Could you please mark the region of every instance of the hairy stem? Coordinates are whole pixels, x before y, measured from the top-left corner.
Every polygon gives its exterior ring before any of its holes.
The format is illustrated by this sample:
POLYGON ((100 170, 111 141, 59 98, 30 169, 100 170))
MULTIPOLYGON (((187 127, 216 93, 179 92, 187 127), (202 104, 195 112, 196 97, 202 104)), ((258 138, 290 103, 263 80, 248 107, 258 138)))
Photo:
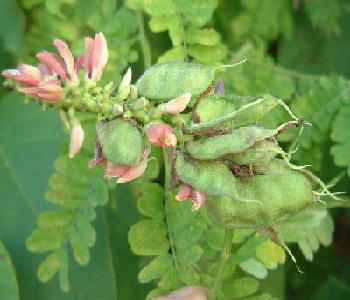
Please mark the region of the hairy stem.
POLYGON ((226 229, 225 232, 225 236, 223 248, 221 253, 220 260, 218 268, 213 285, 209 293, 209 300, 216 300, 218 296, 218 294, 221 288, 225 267, 229 259, 232 246, 233 236, 233 229, 226 229))
POLYGON ((143 14, 141 10, 136 10, 137 24, 138 24, 139 32, 139 41, 141 45, 142 54, 143 54, 144 66, 145 70, 151 66, 151 48, 149 42, 145 33, 144 24, 144 19, 143 14))
MULTIPOLYGON (((165 169, 165 175, 164 188, 165 192, 164 194, 165 220, 167 225, 169 225, 170 220, 169 219, 169 202, 171 195, 170 189, 171 181, 171 173, 169 159, 169 155, 168 151, 164 148, 163 149, 163 153, 165 169)), ((177 261, 176 252, 173 239, 172 232, 168 230, 168 236, 170 244, 171 252, 173 258, 173 262, 176 269, 179 269, 179 265, 177 261)))

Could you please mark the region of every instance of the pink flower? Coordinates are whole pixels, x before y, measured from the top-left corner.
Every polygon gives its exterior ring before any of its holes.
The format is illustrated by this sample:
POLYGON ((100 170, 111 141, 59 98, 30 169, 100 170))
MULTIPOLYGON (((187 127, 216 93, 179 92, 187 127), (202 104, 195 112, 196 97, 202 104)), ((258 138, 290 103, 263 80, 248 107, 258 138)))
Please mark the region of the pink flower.
POLYGON ((151 300, 207 300, 207 288, 199 286, 188 286, 177 290, 169 294, 170 295, 154 298, 151 300))
POLYGON ((172 147, 176 146, 177 142, 177 138, 176 137, 173 133, 173 129, 170 125, 164 124, 158 124, 152 123, 154 124, 150 124, 147 130, 147 134, 149 138, 149 141, 153 144, 160 147, 172 147))
POLYGON ((50 52, 46 51, 39 52, 36 56, 47 68, 49 70, 53 73, 57 75, 62 79, 68 81, 77 81, 77 73, 75 69, 74 58, 67 44, 59 39, 54 39, 53 43, 56 47, 60 55, 60 56, 50 52))
POLYGON ((105 166, 106 177, 108 178, 119 177, 117 181, 117 183, 124 183, 130 181, 139 177, 142 176, 145 171, 147 167, 147 159, 150 152, 150 147, 146 148, 145 149, 141 160, 141 164, 136 166, 121 165, 113 163, 109 161, 108 160, 105 166))
POLYGON ((61 86, 61 82, 58 80, 47 80, 49 81, 44 81, 39 83, 37 86, 33 86, 29 87, 19 88, 18 91, 22 93, 31 95, 42 99, 54 101, 58 101, 62 100, 63 96, 63 89, 61 86))
POLYGON ((187 184, 183 185, 185 186, 182 186, 175 198, 179 201, 182 201, 190 199, 193 201, 193 207, 192 209, 196 211, 203 205, 206 199, 206 195, 203 193, 195 189, 191 186, 187 184))
POLYGON ((106 39, 102 33, 95 34, 95 39, 89 38, 90 37, 85 38, 85 46, 84 65, 86 77, 95 81, 99 80, 106 65, 108 60, 108 51, 106 39))
POLYGON ((24 85, 29 87, 32 86, 37 86, 44 79, 42 73, 38 67, 30 66, 32 65, 23 64, 19 64, 17 69, 8 69, 3 71, 1 74, 7 78, 14 80, 24 85))
POLYGON ((192 95, 191 93, 187 93, 182 95, 167 102, 168 103, 161 104, 161 107, 165 113, 172 114, 177 114, 183 111, 186 107, 191 99, 192 95))
POLYGON ((73 158, 80 150, 83 144, 84 138, 84 131, 80 124, 75 124, 72 129, 71 132, 70 141, 69 154, 69 158, 73 158))

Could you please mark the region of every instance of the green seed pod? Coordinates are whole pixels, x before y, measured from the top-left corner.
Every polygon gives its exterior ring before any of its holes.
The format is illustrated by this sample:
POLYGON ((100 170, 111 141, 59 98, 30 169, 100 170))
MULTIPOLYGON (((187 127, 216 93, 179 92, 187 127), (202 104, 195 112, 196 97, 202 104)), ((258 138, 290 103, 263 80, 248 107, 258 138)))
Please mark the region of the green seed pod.
POLYGON ((293 215, 298 213, 308 206, 314 203, 316 200, 312 190, 312 185, 306 176, 295 170, 290 170, 283 173, 268 174, 236 179, 236 193, 232 196, 209 196, 206 201, 208 209, 209 215, 215 223, 222 227, 229 228, 257 228, 269 226, 276 224, 293 215))
POLYGON ((277 106, 282 106, 290 115, 293 119, 298 120, 292 113, 283 101, 274 97, 270 95, 265 95, 264 97, 253 102, 244 105, 235 111, 228 114, 224 116, 209 120, 210 121, 190 125, 185 127, 185 133, 196 134, 196 132, 201 132, 205 130, 209 130, 213 128, 232 129, 247 125, 256 123, 260 120, 270 111, 277 106))
POLYGON ((165 63, 157 64, 148 69, 137 81, 136 85, 139 95, 143 96, 149 99, 158 100, 167 100, 175 98, 182 94, 189 93, 193 95, 199 95, 209 87, 214 79, 214 75, 216 70, 223 67, 221 66, 208 66, 180 61, 171 61, 165 63))
POLYGON ((212 94, 204 98, 198 105, 196 111, 198 115, 201 122, 207 122, 213 119, 215 119, 226 115, 230 112, 234 112, 242 106, 256 100, 256 98, 248 96, 227 95, 219 94, 212 94))
POLYGON ((244 151, 237 153, 231 154, 224 157, 229 160, 238 165, 251 165, 264 164, 269 162, 273 158, 280 152, 283 150, 278 146, 278 143, 275 138, 270 138, 258 142, 248 149, 244 151))
POLYGON ((198 190, 205 193, 212 195, 232 195, 235 190, 235 179, 232 173, 227 166, 222 163, 218 162, 210 162, 198 161, 189 159, 183 154, 178 154, 175 165, 177 174, 181 181, 192 186, 198 190))
POLYGON ((128 121, 120 118, 107 122, 100 122, 97 126, 97 136, 102 149, 103 156, 113 163, 125 165, 137 165, 140 163, 142 154, 143 154, 144 142, 143 138, 139 130, 128 121))
POLYGON ((202 160, 215 159, 222 157, 228 154, 239 153, 251 147, 256 143, 270 137, 274 136, 279 130, 270 130, 258 125, 251 125, 249 126, 243 127, 233 130, 229 133, 212 137, 205 138, 201 138, 193 142, 188 143, 186 148, 188 152, 193 158, 202 160))

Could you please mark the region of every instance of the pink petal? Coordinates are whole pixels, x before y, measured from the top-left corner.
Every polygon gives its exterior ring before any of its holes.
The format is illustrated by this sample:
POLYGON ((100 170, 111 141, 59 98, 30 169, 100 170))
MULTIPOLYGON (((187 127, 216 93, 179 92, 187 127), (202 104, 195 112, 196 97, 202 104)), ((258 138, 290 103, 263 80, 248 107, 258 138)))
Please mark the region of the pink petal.
POLYGON ((86 37, 85 40, 85 45, 84 62, 84 66, 86 70, 86 74, 88 78, 91 78, 92 70, 92 57, 94 46, 94 41, 92 38, 88 37, 86 37))
POLYGON ((108 51, 107 42, 103 34, 99 33, 94 36, 96 37, 95 38, 94 49, 92 57, 92 68, 93 66, 92 75, 92 79, 97 81, 98 80, 99 80, 106 65, 108 60, 108 51))
POLYGON ((80 124, 75 124, 77 125, 74 125, 71 131, 70 143, 69 150, 69 158, 73 158, 80 150, 83 144, 84 138, 84 131, 80 124))
POLYGON ((157 124, 153 123, 148 126, 147 135, 148 133, 149 140, 151 143, 157 146, 162 147, 172 147, 176 146, 177 142, 177 138, 176 137, 173 133, 173 129, 170 125, 164 124, 157 124))
POLYGON ((165 113, 172 114, 177 114, 183 111, 186 107, 191 99, 192 94, 191 93, 187 93, 171 100, 166 103, 161 105, 162 108, 165 113))
POLYGON ((76 72, 75 74, 74 58, 71 51, 66 43, 58 39, 55 39, 53 42, 59 52, 60 55, 63 59, 65 63, 67 72, 70 79, 74 81, 75 80, 77 79, 76 72))
POLYGON ((207 300, 207 295, 208 291, 207 288, 199 286, 189 286, 182 288, 175 291, 166 296, 154 298, 151 300, 203 300, 207 300))
POLYGON ((75 65, 75 72, 77 75, 80 69, 81 68, 83 67, 85 62, 85 58, 83 57, 78 57, 75 65))
POLYGON ((27 75, 21 74, 19 70, 15 69, 10 69, 2 71, 2 75, 6 77, 7 78, 14 80, 24 85, 29 87, 33 87, 37 86, 40 82, 39 80, 33 77, 27 75))
POLYGON ((192 199, 193 205, 192 210, 197 211, 204 204, 206 199, 206 195, 192 187, 192 186, 185 184, 186 185, 182 186, 175 198, 179 201, 183 201, 188 199, 192 199))
POLYGON ((117 181, 117 183, 124 183, 130 181, 139 177, 142 176, 145 171, 147 167, 147 163, 144 164, 140 166, 132 166, 128 168, 124 175, 120 177, 117 181))
POLYGON ((179 201, 183 201, 191 198, 192 190, 193 188, 189 185, 186 184, 182 186, 175 198, 179 201))
POLYGON ((34 78, 39 81, 43 80, 43 77, 41 72, 39 68, 37 67, 32 66, 27 64, 19 64, 17 68, 23 75, 26 75, 30 77, 34 78))
POLYGON ((24 88, 17 89, 19 90, 18 91, 25 94, 28 94, 36 96, 40 91, 41 90, 37 87, 28 87, 24 88))
POLYGON ((51 70, 65 80, 70 80, 67 70, 64 60, 62 58, 55 54, 47 51, 42 51, 36 55, 39 60, 44 64, 45 64, 48 69, 51 70))
POLYGON ((193 206, 192 210, 196 211, 200 209, 200 207, 204 204, 206 199, 206 195, 203 193, 197 190, 194 190, 193 197, 192 195, 193 201, 193 206))
POLYGON ((109 161, 107 161, 105 169, 106 175, 106 177, 111 178, 115 177, 119 177, 124 176, 124 175, 128 170, 131 166, 116 164, 109 161))
POLYGON ((102 33, 95 34, 95 39, 85 38, 85 45, 84 66, 86 70, 86 77, 96 81, 99 80, 106 65, 108 60, 108 51, 106 39, 102 33))

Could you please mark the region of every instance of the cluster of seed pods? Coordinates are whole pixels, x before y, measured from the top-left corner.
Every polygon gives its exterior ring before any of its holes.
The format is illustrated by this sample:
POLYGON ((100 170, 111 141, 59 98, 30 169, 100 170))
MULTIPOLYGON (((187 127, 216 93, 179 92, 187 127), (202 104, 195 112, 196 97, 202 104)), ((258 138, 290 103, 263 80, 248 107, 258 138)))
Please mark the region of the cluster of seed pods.
POLYGON ((118 182, 124 182, 135 178, 144 173, 151 144, 167 148, 171 155, 172 177, 172 188, 180 187, 176 199, 180 201, 190 199, 194 202, 193 209, 198 210, 205 202, 210 217, 218 225, 227 228, 265 228, 279 223, 319 200, 320 195, 330 194, 323 183, 303 166, 296 166, 290 163, 291 153, 284 152, 278 142, 276 137, 286 131, 302 124, 283 101, 268 95, 257 98, 232 96, 224 94, 220 85, 214 93, 213 83, 215 71, 222 67, 212 67, 183 62, 170 62, 156 65, 147 70, 131 89, 138 98, 131 103, 143 102, 147 104, 147 110, 142 109, 143 117, 119 118, 99 123, 97 127, 97 145, 95 158, 91 161, 93 166, 98 162, 104 162, 107 177, 119 177, 118 182), (275 107, 281 107, 291 118, 276 128, 266 128, 259 124, 275 107), (312 191, 317 185, 321 188, 321 192, 312 191))
POLYGON ((99 33, 94 39, 86 38, 84 57, 75 60, 67 45, 61 40, 53 40, 60 56, 43 50, 37 56, 41 62, 37 67, 22 64, 16 69, 2 71, 4 76, 23 86, 17 90, 28 95, 45 107, 51 107, 60 111, 62 119, 71 130, 70 158, 79 152, 84 140, 84 132, 75 111, 85 111, 97 115, 99 120, 96 127, 95 155, 89 163, 89 168, 102 164, 108 178, 118 177, 117 182, 122 183, 138 178, 145 172, 152 145, 166 148, 171 156, 172 181, 171 188, 180 187, 176 199, 180 201, 190 199, 194 202, 193 209, 198 210, 205 202, 211 219, 220 226, 227 228, 264 228, 274 225, 299 212, 326 194, 333 196, 317 177, 305 169, 290 163, 291 153, 284 152, 277 141, 276 136, 301 124, 282 100, 266 95, 259 98, 225 95, 222 83, 214 89, 213 83, 216 70, 232 66, 208 66, 178 61, 154 65, 146 71, 135 84, 131 84, 131 69, 127 70, 119 86, 110 83, 102 87, 97 84, 107 63, 108 55, 107 44, 103 34, 99 33), (290 119, 276 128, 265 128, 260 123, 277 106, 288 112, 290 119), (319 191, 312 191, 318 185, 319 191))

